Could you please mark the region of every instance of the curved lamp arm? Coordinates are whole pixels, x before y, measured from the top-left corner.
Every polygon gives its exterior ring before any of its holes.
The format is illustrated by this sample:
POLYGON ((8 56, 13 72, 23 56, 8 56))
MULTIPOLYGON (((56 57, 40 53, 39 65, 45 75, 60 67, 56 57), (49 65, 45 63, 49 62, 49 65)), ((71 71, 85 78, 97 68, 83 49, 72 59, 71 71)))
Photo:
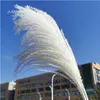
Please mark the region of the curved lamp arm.
POLYGON ((65 90, 68 92, 68 100, 70 100, 70 93, 68 89, 65 90))

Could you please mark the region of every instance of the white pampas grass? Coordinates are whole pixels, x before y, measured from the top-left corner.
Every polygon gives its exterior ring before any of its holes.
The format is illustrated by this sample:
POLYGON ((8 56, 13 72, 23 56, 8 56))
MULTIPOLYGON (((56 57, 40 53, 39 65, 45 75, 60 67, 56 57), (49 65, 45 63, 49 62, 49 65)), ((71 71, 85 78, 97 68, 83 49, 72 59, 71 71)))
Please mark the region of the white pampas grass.
POLYGON ((17 61, 18 65, 16 71, 21 70, 26 66, 33 65, 31 66, 42 67, 54 67, 58 69, 64 73, 76 84, 77 88, 80 92, 84 100, 88 100, 88 98, 82 82, 81 78, 76 62, 72 51, 69 45, 67 40, 64 35, 62 30, 60 30, 54 19, 49 15, 41 10, 36 9, 29 6, 23 7, 16 5, 15 6, 16 10, 12 12, 13 14, 13 19, 16 26, 16 33, 19 33, 24 30, 24 34, 22 38, 21 47, 25 48, 24 49, 23 52, 22 52, 17 56, 15 58, 17 61))

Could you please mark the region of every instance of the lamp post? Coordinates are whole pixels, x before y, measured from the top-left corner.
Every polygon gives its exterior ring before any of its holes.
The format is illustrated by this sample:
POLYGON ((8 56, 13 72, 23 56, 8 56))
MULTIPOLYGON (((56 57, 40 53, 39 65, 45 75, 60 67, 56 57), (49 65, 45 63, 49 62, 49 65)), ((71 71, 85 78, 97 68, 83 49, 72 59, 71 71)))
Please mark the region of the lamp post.
POLYGON ((51 84, 51 86, 49 86, 51 90, 51 100, 54 100, 54 94, 53 96, 54 91, 53 84, 54 77, 59 73, 55 73, 52 77, 51 84))
MULTIPOLYGON (((54 100, 53 95, 53 89, 54 91, 53 87, 53 83, 54 77, 58 74, 66 78, 67 79, 69 78, 64 75, 57 72, 53 72, 45 70, 43 70, 39 69, 42 71, 54 73, 53 77, 52 75, 51 86, 49 86, 51 90, 51 100, 54 100)), ((68 89, 65 90, 68 92, 68 100, 70 100, 70 91, 69 93, 68 89)), ((68 80, 75 85, 70 79, 68 80)))
POLYGON ((75 86, 77 85, 75 84, 74 84, 72 80, 71 80, 66 76, 58 72, 54 72, 47 70, 39 69, 39 71, 47 72, 51 73, 58 74, 62 76, 66 79, 67 79, 75 86))
POLYGON ((54 77, 58 74, 56 73, 52 76, 51 85, 52 86, 48 86, 51 88, 51 100, 55 100, 54 99, 53 91, 54 93, 53 83, 54 77))
POLYGON ((70 100, 70 93, 68 89, 66 89, 66 90, 68 94, 68 100, 70 100))
POLYGON ((37 92, 39 96, 39 100, 42 100, 42 96, 41 96, 40 92, 37 92))
POLYGON ((42 97, 38 89, 36 89, 37 92, 39 96, 39 100, 42 100, 42 97))

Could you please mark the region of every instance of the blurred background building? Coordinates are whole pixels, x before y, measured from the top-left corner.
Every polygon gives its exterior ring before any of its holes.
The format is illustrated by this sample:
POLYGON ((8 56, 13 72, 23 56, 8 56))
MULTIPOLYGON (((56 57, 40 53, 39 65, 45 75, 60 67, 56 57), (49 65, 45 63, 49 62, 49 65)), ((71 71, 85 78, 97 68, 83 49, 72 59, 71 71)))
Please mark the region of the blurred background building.
MULTIPOLYGON (((42 74, 25 78, 16 80, 16 85, 15 94, 14 91, 15 83, 14 82, 14 87, 10 88, 8 88, 9 86, 13 86, 12 85, 10 85, 8 86, 8 83, 1 84, 1 93, 2 93, 0 98, 1 98, 0 100, 9 100, 9 99, 7 99, 9 95, 9 97, 13 97, 13 99, 10 99, 11 100, 39 100, 39 96, 38 91, 41 94, 42 98, 42 100, 51 100, 51 90, 49 86, 51 86, 51 82, 52 76, 55 74, 51 73, 44 73, 46 74, 42 74), (11 91, 13 91, 13 92, 9 94, 9 91, 11 91), (3 99, 4 98, 6 99, 3 99)), ((78 66, 83 80, 84 86, 88 95, 91 99, 94 93, 94 89, 98 87, 100 84, 100 64, 96 63, 88 63, 86 64, 80 65, 78 66)), ((63 76, 57 75, 56 75, 54 79, 54 100, 68 100, 68 91, 69 91, 70 92, 71 100, 75 100, 75 98, 81 100, 81 96, 79 92, 75 86, 67 79, 66 80, 63 76), (67 91, 66 90, 67 88, 69 90, 67 91)))
POLYGON ((8 82, 6 83, 0 84, 0 100, 14 100, 15 90, 16 83, 14 82, 8 82))

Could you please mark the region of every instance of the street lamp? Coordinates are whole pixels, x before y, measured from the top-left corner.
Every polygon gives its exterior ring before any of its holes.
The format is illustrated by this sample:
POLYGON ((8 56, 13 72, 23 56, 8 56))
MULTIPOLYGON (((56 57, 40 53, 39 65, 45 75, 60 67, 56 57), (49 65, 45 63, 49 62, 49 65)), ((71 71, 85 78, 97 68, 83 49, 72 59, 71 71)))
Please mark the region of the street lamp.
POLYGON ((52 77, 51 84, 50 89, 51 87, 51 100, 55 99, 54 98, 53 91, 54 93, 53 83, 54 77, 59 73, 55 73, 52 77))
POLYGON ((70 100, 70 93, 68 89, 65 90, 68 92, 68 100, 70 100))
POLYGON ((51 73, 58 74, 62 76, 66 79, 68 79, 75 87, 76 85, 76 83, 75 85, 71 79, 70 81, 70 78, 58 72, 53 72, 49 70, 47 70, 39 69, 39 71, 47 72, 51 73))
POLYGON ((42 100, 42 97, 38 89, 37 88, 37 92, 39 96, 39 100, 42 100))
POLYGON ((42 96, 41 96, 40 92, 37 92, 39 96, 39 100, 42 100, 42 96))
POLYGON ((54 100, 54 94, 53 96, 54 91, 53 84, 54 77, 59 73, 55 73, 52 77, 51 84, 51 86, 49 86, 51 90, 51 100, 54 100))
MULTIPOLYGON (((59 73, 55 73, 52 77, 51 84, 51 86, 49 86, 51 89, 51 100, 55 100, 54 99, 53 91, 54 93, 53 83, 54 77, 59 73)), ((65 90, 68 92, 68 100, 70 100, 70 93, 68 89, 65 90)))
MULTIPOLYGON (((53 85, 53 81, 55 76, 58 74, 66 78, 67 79, 69 78, 64 75, 57 72, 53 72, 54 74, 52 77, 51 84, 51 86, 49 86, 51 90, 51 100, 54 100, 53 95, 54 90, 53 85)), ((65 90, 68 92, 68 100, 70 100, 70 93, 68 89, 65 90)), ((51 71, 44 70, 39 69, 42 71, 49 72, 51 71)), ((69 81, 71 82, 75 85, 70 79, 69 81)), ((51 73, 52 73, 52 72, 51 72, 51 73)))

